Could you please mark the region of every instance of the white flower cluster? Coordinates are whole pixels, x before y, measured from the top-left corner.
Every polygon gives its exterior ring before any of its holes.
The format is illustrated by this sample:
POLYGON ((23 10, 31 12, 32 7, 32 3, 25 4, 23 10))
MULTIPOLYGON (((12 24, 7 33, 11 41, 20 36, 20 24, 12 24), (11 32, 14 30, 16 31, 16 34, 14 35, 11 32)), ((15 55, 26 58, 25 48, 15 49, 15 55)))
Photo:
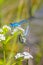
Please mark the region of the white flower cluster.
POLYGON ((3 29, 6 28, 11 31, 11 27, 6 25, 5 26, 4 24, 3 29))
POLYGON ((29 53, 27 52, 23 52, 24 58, 25 59, 27 59, 32 58, 33 60, 33 56, 29 53))
POLYGON ((20 30, 24 32, 26 31, 20 26, 16 28, 20 30))
POLYGON ((24 29, 21 27, 19 26, 17 27, 13 30, 11 34, 13 34, 19 30, 23 31, 24 33, 24 29))
POLYGON ((3 31, 0 27, 0 32, 4 32, 3 31))
MULTIPOLYGON (((20 26, 17 27, 12 30, 14 31, 12 31, 10 26, 4 25, 1 30, 1 27, 0 29, 0 33, 4 32, 3 31, 4 28, 5 30, 5 28, 9 30, 9 32, 10 30, 12 35, 19 30, 23 31, 24 34, 24 29, 20 26)), ((5 36, 2 34, 0 34, 0 40, 5 40, 5 36)), ((25 43, 25 39, 23 37, 24 41, 25 43)))
POLYGON ((14 57, 17 59, 24 56, 24 55, 20 53, 16 53, 18 54, 14 57))
POLYGON ((19 30, 16 28, 10 33, 13 34, 19 30))
POLYGON ((1 34, 2 33, 4 28, 6 28, 11 31, 11 28, 9 26, 5 25, 2 27, 2 30, 0 27, 0 41, 5 40, 5 38, 4 34, 1 34))
POLYGON ((26 38, 23 37, 22 39, 24 43, 26 42, 26 38))
POLYGON ((2 27, 2 30, 0 27, 0 41, 5 40, 5 38, 4 34, 1 34, 2 33, 4 28, 8 28, 6 29, 11 30, 11 28, 9 26, 5 25, 2 27))
POLYGON ((4 34, 0 34, 0 41, 5 40, 5 38, 4 34))
POLYGON ((13 34, 19 30, 23 31, 24 34, 25 30, 20 26, 19 26, 13 29, 15 30, 12 31, 10 26, 4 25, 2 29, 0 29, 1 33, 3 28, 4 30, 5 28, 9 30, 10 32, 11 30, 11 34, 13 34))
POLYGON ((23 57, 24 59, 28 59, 32 58, 33 60, 33 57, 30 53, 26 52, 22 52, 24 53, 16 53, 18 54, 14 57, 17 59, 23 57))

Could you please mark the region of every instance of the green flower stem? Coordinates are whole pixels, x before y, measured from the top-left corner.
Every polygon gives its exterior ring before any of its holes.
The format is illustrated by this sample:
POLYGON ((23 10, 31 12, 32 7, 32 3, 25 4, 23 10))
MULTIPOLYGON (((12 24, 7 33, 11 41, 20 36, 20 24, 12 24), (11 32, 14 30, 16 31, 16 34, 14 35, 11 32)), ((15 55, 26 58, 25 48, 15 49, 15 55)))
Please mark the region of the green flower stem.
POLYGON ((28 58, 27 60, 27 65, 28 65, 28 58))
POLYGON ((5 50, 3 51, 4 55, 4 65, 6 65, 6 59, 5 54, 5 50))
POLYGON ((3 48, 4 60, 4 65, 6 65, 6 55, 5 48, 5 44, 3 44, 3 48))

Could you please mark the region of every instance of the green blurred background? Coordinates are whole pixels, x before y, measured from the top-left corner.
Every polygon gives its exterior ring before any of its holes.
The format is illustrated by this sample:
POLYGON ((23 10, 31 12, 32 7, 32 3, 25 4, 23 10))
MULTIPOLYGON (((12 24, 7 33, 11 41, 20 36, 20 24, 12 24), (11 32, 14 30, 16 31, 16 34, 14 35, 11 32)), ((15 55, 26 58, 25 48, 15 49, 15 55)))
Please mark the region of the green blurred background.
MULTIPOLYGON (((5 24, 8 24, 15 21, 20 21, 20 20, 29 18, 30 16, 34 16, 35 18, 30 21, 30 26, 31 30, 30 31, 30 35, 27 39, 28 41, 29 37, 31 39, 27 42, 28 46, 29 48, 30 46, 31 52, 32 53, 34 57, 33 61, 33 65, 43 65, 43 4, 42 6, 43 0, 38 0, 38 3, 37 0, 30 0, 32 1, 28 0, 0 0, 0 27, 5 24), (41 1, 41 2, 40 3, 40 1, 41 1)), ((1 48, 1 44, 0 46, 1 48)), ((1 51, 0 50, 0 52, 1 52, 1 51)))

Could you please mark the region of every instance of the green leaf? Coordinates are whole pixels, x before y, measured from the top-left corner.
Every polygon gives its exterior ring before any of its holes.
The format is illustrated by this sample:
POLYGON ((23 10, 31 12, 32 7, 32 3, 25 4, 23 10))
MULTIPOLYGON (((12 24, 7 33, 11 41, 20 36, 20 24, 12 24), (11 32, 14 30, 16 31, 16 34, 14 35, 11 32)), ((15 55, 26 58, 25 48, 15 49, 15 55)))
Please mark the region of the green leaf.
POLYGON ((8 36, 8 37, 5 42, 6 45, 12 38, 12 36, 8 36))

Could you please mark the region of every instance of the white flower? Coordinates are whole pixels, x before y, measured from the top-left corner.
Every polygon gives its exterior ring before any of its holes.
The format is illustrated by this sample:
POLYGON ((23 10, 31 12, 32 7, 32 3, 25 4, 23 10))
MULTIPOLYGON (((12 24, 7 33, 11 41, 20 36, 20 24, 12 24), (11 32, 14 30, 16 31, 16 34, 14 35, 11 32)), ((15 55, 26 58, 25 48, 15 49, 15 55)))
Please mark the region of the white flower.
POLYGON ((19 28, 17 29, 24 31, 22 32, 26 31, 21 27, 20 26, 16 28, 19 28))
POLYGON ((23 42, 25 43, 26 42, 26 38, 23 37, 23 42))
POLYGON ((27 59, 32 58, 33 60, 33 56, 29 53, 27 52, 23 52, 24 58, 25 59, 27 59))
POLYGON ((19 30, 16 28, 10 33, 13 34, 19 30))
POLYGON ((25 55, 29 55, 31 53, 25 52, 22 53, 25 55))
POLYGON ((0 27, 0 32, 4 32, 3 31, 0 27))
POLYGON ((27 55, 29 56, 24 56, 24 59, 29 59, 33 57, 31 56, 27 55))
POLYGON ((24 53, 16 53, 18 54, 14 57, 17 59, 23 57, 24 59, 28 59, 32 58, 33 60, 33 57, 30 53, 26 52, 22 52, 24 53))
POLYGON ((3 29, 6 28, 11 31, 11 27, 10 27, 6 25, 5 26, 4 24, 3 29))
POLYGON ((24 33, 24 29, 19 26, 17 27, 13 30, 11 34, 13 34, 19 30, 22 30, 24 33))
POLYGON ((0 41, 3 40, 5 40, 5 38, 4 34, 0 34, 0 41))
POLYGON ((17 59, 23 57, 24 55, 20 53, 16 53, 18 54, 14 57, 17 59))

